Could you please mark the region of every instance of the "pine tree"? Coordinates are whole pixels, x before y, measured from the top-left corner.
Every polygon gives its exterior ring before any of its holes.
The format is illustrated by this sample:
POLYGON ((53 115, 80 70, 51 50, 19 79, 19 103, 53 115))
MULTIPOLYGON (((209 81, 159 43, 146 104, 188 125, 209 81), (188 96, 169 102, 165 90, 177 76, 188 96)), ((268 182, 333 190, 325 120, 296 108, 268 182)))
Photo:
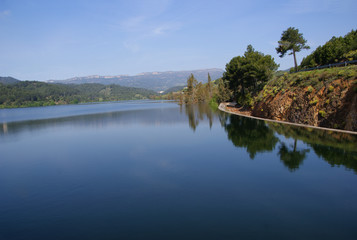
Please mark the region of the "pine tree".
POLYGON ((310 47, 305 43, 307 42, 303 37, 302 33, 299 33, 299 30, 294 28, 295 27, 289 27, 287 30, 283 31, 280 42, 278 40, 279 45, 276 49, 277 53, 280 53, 280 57, 284 57, 287 52, 290 51, 292 52, 288 55, 293 55, 294 59, 295 71, 298 71, 296 57, 296 52, 300 52, 303 49, 310 49, 310 47))
POLYGON ((208 76, 207 89, 208 99, 211 99, 212 97, 212 84, 210 75, 208 72, 208 76))
POLYGON ((190 77, 187 80, 187 91, 185 93, 185 103, 188 104, 192 104, 194 102, 196 89, 197 83, 197 81, 192 73, 191 73, 190 77))

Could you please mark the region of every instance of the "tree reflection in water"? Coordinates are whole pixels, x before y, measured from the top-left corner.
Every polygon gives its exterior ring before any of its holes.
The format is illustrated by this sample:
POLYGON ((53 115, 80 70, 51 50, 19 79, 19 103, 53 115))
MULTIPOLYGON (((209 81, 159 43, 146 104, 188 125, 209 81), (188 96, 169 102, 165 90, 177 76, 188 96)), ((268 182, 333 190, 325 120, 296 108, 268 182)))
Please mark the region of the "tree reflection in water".
POLYGON ((297 141, 295 138, 294 142, 294 146, 292 150, 291 150, 287 147, 285 143, 281 143, 278 154, 280 157, 280 159, 284 164, 290 171, 294 171, 298 169, 301 164, 306 157, 306 153, 309 152, 309 149, 298 150, 296 149, 297 141))
POLYGON ((224 113, 220 111, 215 112, 206 104, 200 104, 198 105, 189 105, 185 106, 185 112, 188 118, 190 128, 195 131, 200 122, 206 115, 211 128, 214 117, 218 116, 221 126, 225 129, 228 139, 237 147, 246 149, 251 159, 255 158, 257 154, 265 152, 272 152, 277 146, 278 150, 278 155, 282 163, 292 172, 297 171, 307 157, 311 149, 320 157, 326 161, 332 166, 338 166, 342 165, 349 169, 353 169, 357 174, 357 135, 348 134, 309 128, 300 127, 277 123, 266 122, 249 118, 224 113), (295 141, 291 146, 286 143, 284 138, 291 138, 295 141), (298 140, 306 144, 304 149, 298 148, 298 140))
MULTIPOLYGON (((189 126, 193 131, 195 131, 200 121, 204 120, 206 116, 209 124, 210 129, 212 127, 215 114, 213 109, 207 104, 203 103, 198 103, 200 104, 195 104, 185 105, 185 112, 188 118, 189 126)), ((181 107, 181 112, 182 110, 182 105, 181 107)))
POLYGON ((225 129, 228 135, 228 139, 237 147, 242 147, 246 149, 251 159, 254 159, 257 153, 272 151, 275 147, 279 140, 274 134, 274 131, 268 127, 263 121, 258 121, 250 118, 242 117, 231 115, 228 122, 224 126, 225 129))
POLYGON ((207 104, 198 104, 194 105, 180 106, 180 112, 175 108, 169 108, 164 111, 160 109, 145 109, 133 111, 124 111, 103 113, 48 119, 26 121, 5 123, 0 123, 0 142, 10 139, 16 139, 16 136, 24 132, 35 132, 42 129, 67 126, 76 127, 93 127, 98 128, 109 127, 113 125, 148 124, 187 122, 187 117, 190 129, 196 131, 200 121, 207 121, 211 129, 214 122, 219 122, 227 134, 228 139, 237 147, 246 149, 246 150, 252 160, 259 154, 265 152, 271 152, 277 147, 277 154, 284 165, 292 172, 296 171, 307 157, 310 149, 319 157, 326 161, 332 166, 343 166, 349 169, 353 169, 357 174, 357 135, 294 126, 290 125, 268 122, 227 114, 218 110, 214 110, 207 104), (286 138, 294 139, 294 144, 290 146, 286 142, 286 138), (306 149, 301 149, 300 145, 304 145, 306 149))

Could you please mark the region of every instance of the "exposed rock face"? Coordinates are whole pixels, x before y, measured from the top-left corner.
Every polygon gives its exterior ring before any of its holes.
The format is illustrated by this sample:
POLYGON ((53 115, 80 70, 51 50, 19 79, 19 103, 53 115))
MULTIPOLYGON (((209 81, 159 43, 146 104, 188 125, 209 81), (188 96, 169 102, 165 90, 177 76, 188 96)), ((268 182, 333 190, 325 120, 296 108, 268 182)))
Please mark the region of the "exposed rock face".
POLYGON ((355 79, 351 80, 344 80, 338 79, 324 85, 321 89, 317 90, 310 87, 300 88, 293 88, 279 93, 274 96, 270 95, 266 96, 262 101, 256 103, 253 108, 252 113, 253 116, 291 122, 323 127, 343 129, 353 131, 357 131, 357 83, 355 79))

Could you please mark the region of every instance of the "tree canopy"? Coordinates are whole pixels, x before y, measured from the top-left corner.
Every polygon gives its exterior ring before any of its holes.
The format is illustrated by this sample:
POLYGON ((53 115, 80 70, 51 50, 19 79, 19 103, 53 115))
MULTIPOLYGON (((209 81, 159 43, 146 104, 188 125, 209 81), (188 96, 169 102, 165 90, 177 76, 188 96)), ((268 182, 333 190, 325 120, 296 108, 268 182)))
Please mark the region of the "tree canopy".
POLYGON ((301 63, 300 68, 310 68, 323 65, 344 61, 349 61, 357 59, 357 30, 353 30, 347 34, 343 37, 333 37, 327 42, 323 46, 319 46, 314 52, 303 59, 301 63))
POLYGON ((226 70, 223 75, 223 81, 226 82, 229 88, 232 91, 234 99, 243 104, 244 104, 246 99, 251 95, 254 94, 263 88, 264 84, 270 79, 272 78, 273 74, 277 69, 279 65, 275 63, 274 59, 269 55, 265 55, 253 49, 252 45, 248 45, 247 49, 244 56, 238 56, 233 58, 226 66, 226 70))
POLYGON ((299 30, 294 28, 295 27, 290 27, 282 33, 280 41, 278 41, 279 45, 276 49, 277 53, 280 53, 279 57, 283 57, 285 56, 287 52, 291 51, 288 55, 293 55, 294 59, 294 64, 296 72, 298 68, 296 58, 296 52, 300 52, 303 49, 307 49, 311 48, 307 45, 306 46, 307 41, 304 38, 302 33, 299 33, 299 30))

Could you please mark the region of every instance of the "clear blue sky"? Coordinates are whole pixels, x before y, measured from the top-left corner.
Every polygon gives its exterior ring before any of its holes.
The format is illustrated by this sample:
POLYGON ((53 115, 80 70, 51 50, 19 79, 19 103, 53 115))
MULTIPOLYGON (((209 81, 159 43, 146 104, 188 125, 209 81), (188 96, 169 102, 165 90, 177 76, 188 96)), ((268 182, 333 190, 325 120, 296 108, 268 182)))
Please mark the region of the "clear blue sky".
POLYGON ((0 0, 0 76, 12 76, 21 80, 37 80, 64 79, 76 76, 99 75, 113 75, 126 74, 133 75, 143 72, 177 70, 189 70, 207 68, 224 68, 233 56, 243 55, 248 44, 252 44, 256 50, 273 56, 282 69, 293 67, 293 57, 279 58, 275 51, 282 32, 291 26, 299 29, 307 40, 312 50, 304 50, 297 55, 298 62, 318 46, 323 44, 333 36, 343 36, 353 29, 357 29, 357 0, 282 0, 274 1, 252 0, 248 1, 232 0, 187 0, 90 0, 63 0, 59 1, 39 0, 0 0))

